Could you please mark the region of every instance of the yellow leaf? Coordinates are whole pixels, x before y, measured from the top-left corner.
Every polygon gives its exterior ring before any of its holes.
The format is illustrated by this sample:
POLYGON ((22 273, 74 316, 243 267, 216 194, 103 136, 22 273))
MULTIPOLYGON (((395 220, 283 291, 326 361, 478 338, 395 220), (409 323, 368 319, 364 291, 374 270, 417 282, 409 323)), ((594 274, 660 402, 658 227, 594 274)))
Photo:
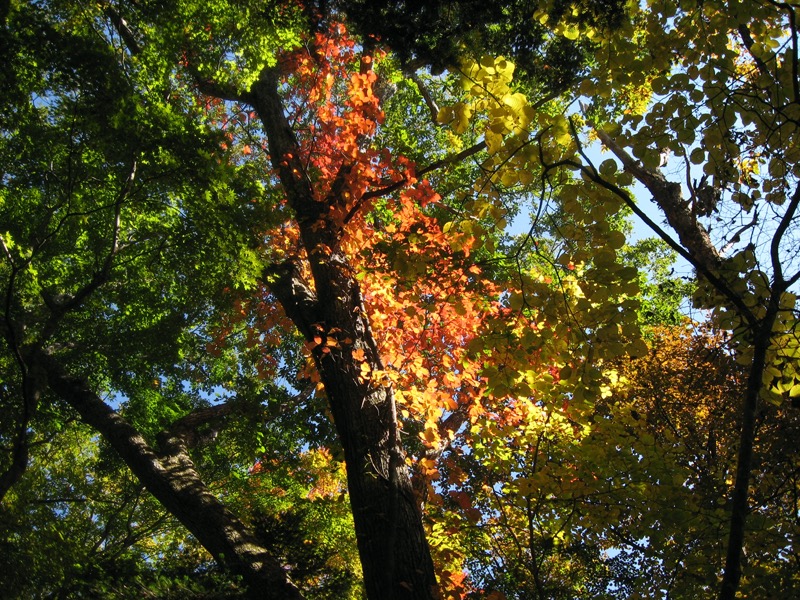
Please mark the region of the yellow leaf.
POLYGON ((614 249, 618 249, 622 248, 625 243, 626 239, 624 234, 621 231, 615 230, 610 232, 609 231, 608 242, 609 246, 614 249))
POLYGON ((563 36, 570 40, 575 40, 579 37, 580 33, 578 28, 574 25, 569 25, 564 29, 563 36))
POLYGON ((517 115, 522 115, 524 109, 528 104, 527 99, 524 94, 519 93, 515 93, 505 96, 503 99, 503 103, 510 108, 514 112, 519 114, 517 115))
POLYGON ((462 134, 466 132, 468 128, 470 119, 472 115, 472 107, 464 103, 458 103, 453 106, 454 114, 454 119, 452 123, 452 128, 455 133, 462 134))
POLYGON ((442 124, 448 124, 454 119, 455 115, 454 111, 452 107, 443 107, 437 112, 436 119, 437 123, 442 124))

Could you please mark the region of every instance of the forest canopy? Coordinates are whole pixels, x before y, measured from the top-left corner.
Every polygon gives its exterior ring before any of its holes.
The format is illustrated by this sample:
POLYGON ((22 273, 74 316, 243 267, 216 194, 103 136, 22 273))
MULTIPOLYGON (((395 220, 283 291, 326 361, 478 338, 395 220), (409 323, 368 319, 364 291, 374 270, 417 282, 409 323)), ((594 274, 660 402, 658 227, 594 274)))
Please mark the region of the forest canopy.
POLYGON ((0 3, 0 460, 0 587, 13 598, 504 599, 641 598, 795 598, 800 592, 800 458, 800 341, 797 330, 800 175, 800 67, 797 5, 770 0, 421 2, 193 0, 7 1, 0 3))

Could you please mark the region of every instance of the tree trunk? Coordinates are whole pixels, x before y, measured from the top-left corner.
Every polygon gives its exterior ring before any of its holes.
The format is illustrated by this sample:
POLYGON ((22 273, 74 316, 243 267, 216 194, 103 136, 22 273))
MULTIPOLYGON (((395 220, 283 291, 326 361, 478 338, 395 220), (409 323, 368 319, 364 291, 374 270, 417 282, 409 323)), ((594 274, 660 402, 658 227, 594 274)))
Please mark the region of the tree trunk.
MULTIPOLYGON (((737 454, 736 477, 732 494, 732 509, 725 563, 718 598, 722 600, 734 600, 739 586, 742 570, 742 559, 749 508, 749 490, 752 468, 758 406, 774 325, 780 309, 780 298, 793 282, 784 279, 780 259, 780 244, 800 204, 800 186, 797 187, 771 241, 770 248, 774 276, 764 316, 760 318, 745 301, 745 296, 733 288, 728 282, 722 267, 721 255, 714 246, 708 233, 689 208, 689 203, 682 198, 681 185, 666 180, 660 170, 648 169, 636 161, 621 148, 611 136, 597 128, 599 138, 622 162, 626 170, 648 188, 657 204, 679 236, 680 245, 645 217, 653 229, 695 267, 699 276, 706 278, 730 303, 752 335, 752 358, 749 370, 746 390, 742 403, 739 449, 737 454)), ((624 198, 630 205, 630 197, 624 198)))
POLYGON ((718 600, 734 600, 740 582, 742 556, 744 545, 746 520, 749 513, 749 484, 752 471, 753 454, 759 398, 762 387, 768 349, 770 345, 773 325, 777 316, 779 292, 772 295, 767 314, 754 334, 753 352, 742 409, 742 420, 740 428, 740 439, 737 457, 736 477, 732 494, 732 509, 726 558, 718 600))
POLYGON ((371 600, 428 600, 438 597, 436 578, 419 508, 415 500, 402 446, 399 439, 395 402, 392 387, 380 381, 367 381, 362 378, 361 365, 366 362, 371 372, 384 370, 363 304, 361 292, 353 270, 338 243, 341 228, 331 217, 331 208, 341 206, 335 181, 330 197, 321 202, 315 200, 310 180, 299 157, 298 144, 286 119, 278 88, 277 74, 266 69, 260 79, 251 89, 248 100, 255 108, 267 133, 271 158, 298 222, 303 245, 309 258, 313 286, 304 280, 296 258, 266 271, 266 281, 288 315, 308 341, 321 340, 312 353, 324 385, 346 461, 349 493, 367 594, 371 600), (364 360, 354 359, 354 350, 363 351, 364 360))
POLYGON ((250 598, 262 600, 302 600, 302 595, 278 562, 245 525, 222 504, 207 488, 194 467, 182 438, 176 434, 162 436, 163 453, 160 457, 150 447, 138 431, 94 393, 85 380, 68 375, 56 359, 42 351, 29 351, 30 363, 39 365, 46 371, 49 387, 80 414, 83 421, 96 429, 113 448, 152 495, 193 534, 214 558, 237 575, 241 576, 248 587, 250 598))

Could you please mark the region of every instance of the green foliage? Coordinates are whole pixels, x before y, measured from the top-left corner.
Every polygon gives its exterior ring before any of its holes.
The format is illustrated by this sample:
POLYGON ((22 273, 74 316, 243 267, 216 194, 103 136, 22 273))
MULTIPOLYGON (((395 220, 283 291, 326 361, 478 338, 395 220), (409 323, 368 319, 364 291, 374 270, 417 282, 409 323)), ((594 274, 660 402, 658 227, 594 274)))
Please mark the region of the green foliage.
POLYGON ((0 517, 3 533, 0 543, 0 584, 5 591, 14 590, 14 599, 56 597, 67 598, 99 597, 124 599, 144 596, 163 598, 237 597, 235 582, 223 576, 197 542, 189 538, 117 460, 107 461, 96 437, 82 425, 72 422, 64 425, 58 435, 35 444, 28 472, 6 497, 0 517))
POLYGON ((640 275, 640 287, 642 291, 642 305, 640 309, 640 319, 645 326, 677 326, 683 324, 686 319, 687 300, 691 297, 694 285, 685 278, 675 275, 674 270, 676 255, 663 240, 656 238, 649 238, 638 241, 634 245, 623 248, 624 262, 638 268, 640 275))
MULTIPOLYGON (((338 500, 338 506, 327 501, 312 501, 296 498, 287 511, 275 515, 261 514, 256 517, 255 526, 257 532, 265 540, 276 540, 271 549, 290 566, 294 581, 309 587, 305 597, 322 600, 355 599, 363 597, 357 558, 352 552, 349 556, 341 554, 342 540, 339 536, 348 535, 353 529, 346 507, 342 511, 342 501, 338 500), (332 533, 337 537, 327 538, 332 533)), ((354 547, 355 540, 351 538, 350 547, 354 547)))
MULTIPOLYGON (((273 66, 288 73, 280 86, 296 137, 309 146, 309 165, 321 156, 339 167, 346 118, 367 118, 353 109, 356 95, 379 100, 381 114, 346 141, 373 171, 363 189, 383 194, 351 209, 336 244, 362 262, 335 266, 362 282, 379 352, 389 355, 380 385, 398 383, 398 420, 445 591, 452 598, 697 597, 711 593, 719 576, 734 492, 740 404, 748 367, 768 403, 755 412, 753 476, 743 594, 760 598, 797 590, 796 465, 788 451, 799 432, 792 405, 800 398, 796 309, 798 172, 797 10, 787 5, 713 1, 702 3, 538 2, 270 3, 235 0, 80 4, 56 1, 4 4, 0 34, 6 64, 0 76, 0 291, 3 345, 0 355, 0 470, 11 473, 15 452, 26 445, 28 470, 5 497, 0 515, 0 588, 17 590, 20 597, 239 597, 243 591, 130 475, 121 459, 46 387, 25 367, 24 351, 41 347, 100 392, 157 452, 161 434, 198 410, 222 406, 230 411, 195 428, 187 452, 210 489, 256 531, 309 599, 362 598, 363 588, 339 442, 324 395, 306 364, 310 351, 263 284, 264 270, 294 251, 308 265, 268 148, 249 89, 273 66), (677 233, 628 245, 634 176, 646 186, 677 233), (328 97, 311 101, 309 79, 332 76, 321 50, 324 40, 332 54, 373 50, 378 83, 359 86, 356 59, 342 67, 328 97), (684 313, 689 296, 722 334, 688 330, 684 313), (364 35, 348 48, 322 35, 341 17, 364 35), (697 270, 692 282, 672 272, 677 247, 697 270), (593 165, 586 150, 599 138, 614 154, 593 165), (509 236, 507 226, 526 211, 532 215, 528 232, 509 236), (309 49, 305 72, 289 73, 297 49, 309 49), (325 119, 341 122, 321 147, 325 119), (412 403, 428 393, 438 401, 421 409, 412 403), (414 171, 428 182, 403 187, 414 171), (484 293, 471 310, 466 295, 484 293)), ((309 169, 302 175, 320 187, 329 174, 309 169)), ((343 161, 335 180, 357 187, 343 161)), ((358 385, 378 380, 362 367, 358 385)))
POLYGON ((272 442, 268 444, 269 449, 250 470, 250 476, 242 481, 236 493, 229 498, 233 506, 241 506, 249 513, 256 532, 268 545, 270 549, 290 570, 293 580, 302 587, 307 598, 320 600, 355 599, 364 597, 360 566, 356 549, 352 517, 347 501, 345 476, 343 463, 335 459, 327 449, 305 450, 272 442))
MULTIPOLYGON (((207 347, 234 302, 233 290, 252 289, 261 269, 258 234, 276 218, 254 166, 228 161, 221 145, 226 140, 194 93, 193 82, 178 70, 170 37, 183 17, 223 19, 221 29, 239 28, 241 15, 220 3, 181 3, 168 23, 151 3, 124 4, 118 8, 132 29, 116 28, 113 7, 79 7, 70 2, 15 3, 0 34, 8 63, 2 74, 5 92, 0 103, 0 218, 3 351, 0 360, 2 471, 8 469, 20 422, 28 431, 28 472, 3 502, 3 590, 16 590, 21 598, 57 593, 64 597, 236 597, 241 585, 221 575, 213 561, 145 492, 106 444, 75 423, 76 414, 46 391, 33 411, 23 405, 17 353, 25 344, 45 344, 74 373, 90 375, 92 384, 155 446, 157 434, 188 413, 236 393, 241 415, 231 426, 227 452, 197 450, 199 467, 213 482, 234 470, 247 470, 257 455, 256 429, 263 429, 262 402, 271 395, 277 408, 286 398, 285 384, 266 392, 254 369, 239 364, 248 348, 240 335, 232 335, 225 352, 209 353, 207 347), (127 35, 134 35, 139 45, 131 48, 127 35)), ((291 44, 298 17, 289 10, 283 20, 264 7, 248 30, 247 51, 239 57, 257 71, 283 44, 291 44)), ((291 336, 284 341, 284 382, 297 373, 291 336)), ((299 411, 298 422, 319 409, 299 411)))

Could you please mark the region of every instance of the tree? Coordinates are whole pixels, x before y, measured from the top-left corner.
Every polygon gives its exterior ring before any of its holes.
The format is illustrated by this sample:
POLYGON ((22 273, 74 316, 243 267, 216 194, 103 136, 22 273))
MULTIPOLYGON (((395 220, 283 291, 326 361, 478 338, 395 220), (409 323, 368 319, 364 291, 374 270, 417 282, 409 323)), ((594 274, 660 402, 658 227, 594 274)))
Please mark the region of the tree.
MULTIPOLYGON (((189 453, 198 427, 226 419, 236 402, 209 407, 202 398, 223 382, 221 371, 236 371, 236 365, 204 354, 207 328, 214 323, 222 288, 239 286, 258 275, 248 223, 261 209, 240 199, 260 193, 259 184, 239 169, 220 160, 220 135, 203 123, 202 108, 185 95, 170 101, 180 83, 162 70, 147 49, 139 48, 141 61, 131 60, 131 30, 113 8, 99 6, 86 14, 69 2, 13 7, 3 25, 3 42, 9 57, 2 121, 3 191, 3 369, 4 459, 0 490, 4 495, 25 474, 31 446, 48 439, 76 415, 102 435, 154 497, 188 528, 214 556, 251 584, 258 582, 280 597, 300 597, 280 566, 246 526, 212 495, 198 474, 189 453), (101 397, 110 392, 118 402, 130 397, 130 420, 114 411, 101 397)), ((242 392, 237 409, 246 410, 248 399, 242 392)))
MULTIPOLYGON (((446 278, 414 286, 412 278, 452 260, 450 246, 436 220, 420 211, 420 204, 437 198, 425 181, 417 182, 413 166, 370 143, 381 117, 369 53, 359 59, 340 25, 308 27, 307 16, 282 6, 279 19, 259 10, 248 13, 251 26, 241 38, 225 4, 183 3, 169 16, 149 5, 99 6, 90 11, 55 2, 9 10, 3 33, 12 61, 9 102, 4 106, 4 305, 6 440, 10 449, 1 480, 4 496, 25 474, 31 449, 75 416, 98 431, 147 489, 219 561, 246 581, 253 595, 301 597, 271 548, 214 495, 202 475, 203 438, 257 410, 263 395, 279 393, 258 379, 279 376, 281 360, 295 360, 293 341, 280 339, 288 316, 306 341, 323 383, 348 468, 348 485, 368 594, 373 597, 430 597, 437 586, 423 525, 400 439, 392 380, 418 381, 431 374, 421 358, 385 366, 367 317, 357 269, 369 259, 375 266, 371 302, 387 320, 402 312, 408 322, 383 331, 393 356, 430 333, 431 307, 440 300, 437 344, 458 364, 471 334, 452 325, 492 311, 494 291, 478 282, 479 269, 467 261, 448 272, 464 294, 446 278), (276 299, 284 310, 268 331, 229 341, 230 327, 239 324, 225 311, 246 308, 237 289, 256 289, 261 296, 246 320, 273 319, 276 299), (393 230, 365 242, 379 227, 363 214, 381 197, 403 188, 393 230), (386 280, 397 269, 407 297, 404 303, 387 293, 386 280), (207 397, 230 385, 233 372, 238 394, 224 403, 209 404, 207 397), (236 364, 256 344, 263 359, 254 364, 236 364), (268 135, 262 146, 250 125, 260 120, 268 135), (106 393, 123 409, 115 410, 101 397, 106 393), (34 142, 49 139, 45 153, 34 142)), ((471 401, 463 382, 475 374, 461 366, 455 371, 437 368, 442 388, 405 389, 408 407, 420 425, 420 440, 435 452, 440 436, 461 426, 471 401), (464 406, 446 420, 441 406, 458 409, 457 396, 464 406)), ((461 255, 467 257, 470 241, 460 242, 461 255)))
MULTIPOLYGON (((760 401, 778 403, 800 391, 795 382, 797 339, 795 333, 796 296, 790 291, 800 277, 791 247, 800 193, 796 184, 795 111, 798 101, 796 8, 778 3, 704 4, 702 11, 643 10, 644 47, 662 49, 648 57, 627 46, 637 58, 637 74, 631 84, 648 86, 655 94, 644 121, 634 115, 621 119, 622 130, 606 130, 598 123, 598 136, 621 163, 625 172, 640 181, 648 190, 677 235, 677 240, 656 226, 656 230, 693 265, 702 284, 694 299, 697 306, 711 309, 718 325, 734 332, 733 344, 739 361, 748 367, 747 384, 739 411, 740 435, 727 555, 719 598, 733 598, 739 584, 747 515, 751 511, 750 486, 760 401), (654 153, 665 147, 684 165, 686 187, 668 179, 659 168, 654 153)), ((612 180, 591 169, 588 176, 631 200, 612 180)))
MULTIPOLYGON (((334 492, 309 504, 319 482, 343 459, 366 593, 371 598, 425 598, 483 593, 462 569, 482 531, 500 531, 491 557, 513 557, 519 528, 528 523, 528 556, 508 572, 540 595, 608 592, 616 563, 603 559, 605 522, 586 522, 588 543, 562 544, 557 537, 575 522, 547 497, 529 442, 588 477, 619 481, 593 443, 577 443, 598 417, 604 444, 629 435, 597 412, 618 390, 621 357, 648 354, 641 327, 675 315, 684 288, 658 272, 654 283, 673 286, 641 312, 642 290, 654 289, 637 271, 660 247, 626 248, 625 211, 643 214, 626 188, 636 177, 648 188, 679 237, 650 225, 697 270, 697 306, 712 307, 716 326, 732 331, 730 352, 749 366, 723 598, 737 588, 759 394, 795 397, 793 255, 786 253, 799 195, 788 192, 793 167, 795 9, 771 4, 740 12, 710 2, 699 13, 631 7, 628 23, 616 3, 480 6, 470 2, 410 4, 402 15, 371 3, 260 3, 182 0, 166 11, 157 2, 103 3, 88 8, 57 1, 4 8, 2 42, 8 53, 1 139, 3 288, 0 495, 14 502, 14 519, 24 519, 17 489, 42 490, 25 472, 40 448, 76 419, 97 431, 159 503, 256 597, 296 598, 359 593, 330 559, 328 544, 302 547, 310 532, 324 540, 347 526, 334 492), (686 159, 686 201, 660 170, 656 148, 686 159), (741 210, 739 225, 717 239, 703 226, 732 207, 741 210), (464 58, 448 75, 434 76, 413 69, 434 62, 437 47, 449 65, 458 47, 464 58), (533 199, 530 231, 514 238, 505 234, 506 223, 533 199), (595 168, 584 149, 596 136, 616 156, 595 168), (594 93, 595 101, 571 116, 560 95, 594 93), (424 27, 425 35, 414 41, 386 15, 424 27), (504 498, 537 498, 537 507, 505 507, 504 498), (475 18, 491 23, 485 35, 470 35, 475 18), (525 63, 539 56, 555 57, 551 66, 525 63), (787 41, 780 61, 766 49, 787 41), (518 15, 538 23, 525 32, 518 15)), ((657 460, 646 478, 680 462, 663 446, 645 445, 657 460)), ((620 418, 636 431, 645 425, 627 414, 620 418)))
MULTIPOLYGON (((474 497, 483 515, 463 537, 471 570, 484 590, 498 590, 510 598, 548 598, 586 596, 611 599, 630 596, 692 598, 713 593, 725 556, 725 537, 736 465, 736 406, 746 383, 746 372, 726 348, 726 336, 692 324, 653 330, 650 353, 638 359, 614 361, 618 379, 611 396, 597 402, 589 421, 582 426, 566 417, 556 401, 529 406, 532 417, 521 423, 522 435, 509 428, 499 432, 458 463, 469 475, 462 490, 453 493, 451 511, 460 512, 460 493, 474 497)), ((789 515, 796 491, 796 468, 779 448, 789 445, 798 422, 792 409, 769 406, 760 417, 763 434, 756 442, 757 509, 752 512, 747 548, 750 576, 742 583, 742 594, 757 596, 790 596, 797 585, 795 557, 791 552, 798 530, 789 515)))
MULTIPOLYGON (((733 489, 727 557, 720 586, 720 598, 733 598, 739 585, 747 513, 751 512, 750 481, 760 402, 780 403, 800 392, 796 384, 795 285, 800 277, 792 245, 797 212, 796 160, 797 52, 796 7, 780 3, 705 3, 700 7, 678 4, 667 8, 655 3, 632 9, 632 17, 615 36, 599 36, 596 27, 575 22, 555 25, 556 34, 595 40, 594 67, 576 92, 594 99, 573 115, 546 115, 521 96, 492 93, 509 80, 509 73, 490 58, 464 65, 464 75, 473 83, 471 100, 452 109, 457 127, 462 123, 461 115, 474 108, 489 110, 486 133, 493 177, 508 180, 543 171, 546 184, 561 187, 561 203, 575 224, 592 227, 603 219, 596 212, 614 212, 625 206, 645 222, 695 269, 698 283, 695 305, 711 311, 718 326, 734 333, 731 343, 739 361, 749 368, 741 404, 736 483, 733 489), (626 188, 635 180, 646 189, 669 224, 671 231, 650 220, 626 188), (596 138, 614 155, 596 166, 588 156, 586 145, 596 138), (666 176, 664 167, 675 169, 675 179, 666 176), (583 182, 571 181, 570 173, 578 173, 583 182)), ((597 240, 602 246, 593 258, 580 253, 574 263, 593 261, 595 266, 612 265, 622 242, 600 231, 597 240)), ((573 227, 561 230, 569 239, 584 234, 573 227)), ((545 23, 550 17, 543 10, 538 14, 545 23)), ((625 267, 613 267, 621 275, 625 267)))
MULTIPOLYGON (((501 301, 506 291, 485 279, 473 256, 493 259, 496 234, 482 227, 498 215, 481 213, 444 235, 441 216, 451 209, 421 176, 480 154, 488 146, 464 130, 462 139, 432 134, 430 144, 474 142, 470 147, 421 167, 380 147, 380 139, 399 138, 402 132, 378 132, 383 118, 373 65, 382 55, 369 42, 360 56, 341 25, 312 10, 277 4, 234 13, 226 3, 179 3, 169 15, 151 4, 104 4, 85 11, 66 2, 11 6, 4 14, 3 42, 10 58, 3 118, 4 304, 4 438, 9 450, 0 481, 3 496, 24 476, 31 450, 76 415, 100 433, 146 487, 221 562, 255 589, 281 598, 301 595, 268 547, 210 491, 205 476, 224 463, 219 455, 207 466, 203 440, 224 425, 240 427, 266 396, 282 394, 263 380, 285 376, 300 389, 309 373, 296 374, 297 347, 284 316, 298 329, 317 367, 342 446, 368 594, 430 597, 436 584, 419 507, 421 497, 436 499, 437 463, 460 430, 465 444, 475 432, 462 430, 492 407, 484 397, 484 355, 500 337, 530 384, 549 385, 526 349, 512 350, 532 318, 501 301), (407 467, 394 391, 414 450, 415 491, 407 467), (207 401, 221 388, 228 400, 218 405, 207 401), (122 409, 114 410, 102 398, 107 394, 122 409), (34 142, 48 139, 45 153, 34 142)), ((489 366, 494 398, 502 401, 509 389, 498 367, 489 366)), ((444 558, 447 587, 458 588, 459 563, 444 558)), ((542 364, 569 351, 565 344, 543 353, 542 364)), ((434 107, 423 85, 415 98, 434 107)), ((442 530, 432 536, 442 546, 442 530)))

